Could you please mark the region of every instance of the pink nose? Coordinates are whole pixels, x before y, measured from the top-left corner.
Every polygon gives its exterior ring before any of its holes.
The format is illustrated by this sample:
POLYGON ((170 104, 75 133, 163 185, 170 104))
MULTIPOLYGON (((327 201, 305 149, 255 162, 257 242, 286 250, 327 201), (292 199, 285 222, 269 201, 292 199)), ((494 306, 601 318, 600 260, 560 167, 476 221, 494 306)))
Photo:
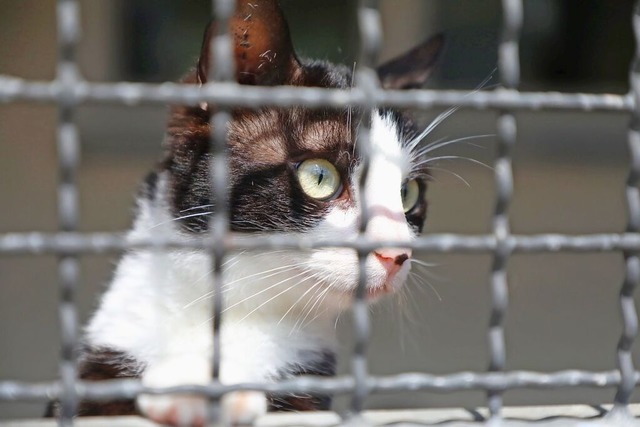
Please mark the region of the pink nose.
POLYGON ((404 249, 388 249, 384 248, 376 251, 374 251, 375 256, 386 270, 390 279, 397 273, 404 263, 406 261, 411 257, 411 251, 404 249))

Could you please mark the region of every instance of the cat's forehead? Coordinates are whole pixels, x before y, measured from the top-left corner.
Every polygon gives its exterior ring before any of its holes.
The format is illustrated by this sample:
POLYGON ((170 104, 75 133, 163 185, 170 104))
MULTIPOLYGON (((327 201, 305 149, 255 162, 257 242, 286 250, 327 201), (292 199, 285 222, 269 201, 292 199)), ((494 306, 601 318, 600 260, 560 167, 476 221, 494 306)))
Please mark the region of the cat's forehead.
POLYGON ((306 151, 327 152, 351 148, 353 136, 352 135, 353 130, 350 125, 349 120, 349 111, 307 111, 302 113, 294 112, 291 122, 292 135, 294 138, 292 142, 299 151, 306 151))
MULTIPOLYGON (((314 156, 325 158, 345 166, 351 166, 353 162, 358 160, 355 156, 356 125, 361 115, 357 108, 349 107, 334 109, 312 109, 300 107, 289 108, 266 108, 258 110, 246 110, 236 116, 231 128, 230 143, 237 153, 247 160, 252 159, 262 164, 281 164, 314 156)), ((345 66, 332 64, 322 61, 303 61, 303 65, 293 80, 292 84, 301 86, 346 89, 352 84, 352 71, 345 66)), ((412 128, 411 123, 401 114, 386 109, 382 111, 374 110, 372 117, 376 125, 379 145, 390 146, 392 150, 404 151, 402 147, 407 139, 405 134, 407 130, 412 128)))
POLYGON ((334 157, 340 153, 353 151, 353 132, 350 122, 350 113, 346 111, 311 110, 299 108, 289 109, 266 109, 254 112, 245 112, 237 116, 231 126, 230 144, 233 151, 248 159, 259 159, 260 163, 275 164, 281 164, 297 158, 302 158, 315 155, 325 157, 334 157))

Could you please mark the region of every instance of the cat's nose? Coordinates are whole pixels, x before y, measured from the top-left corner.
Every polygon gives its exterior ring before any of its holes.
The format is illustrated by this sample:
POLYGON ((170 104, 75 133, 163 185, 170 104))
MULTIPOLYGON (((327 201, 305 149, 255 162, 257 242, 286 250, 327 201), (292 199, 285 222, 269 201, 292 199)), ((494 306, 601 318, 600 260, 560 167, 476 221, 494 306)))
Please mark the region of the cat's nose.
POLYGON ((379 261, 386 270, 389 276, 392 277, 402 266, 411 256, 411 251, 406 249, 390 248, 385 248, 374 251, 374 254, 379 261))

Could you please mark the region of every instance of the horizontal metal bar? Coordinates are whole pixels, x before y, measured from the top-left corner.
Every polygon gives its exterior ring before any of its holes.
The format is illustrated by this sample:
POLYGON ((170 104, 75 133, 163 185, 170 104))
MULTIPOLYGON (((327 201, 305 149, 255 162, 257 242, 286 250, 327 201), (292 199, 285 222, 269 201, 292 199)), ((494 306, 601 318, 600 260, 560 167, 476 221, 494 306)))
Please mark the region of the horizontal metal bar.
MULTIPOLYGON (((640 405, 636 404, 629 405, 625 414, 620 414, 618 410, 610 405, 580 405, 523 406, 515 407, 508 406, 503 409, 504 418, 499 425, 505 427, 557 426, 562 427, 618 427, 622 425, 626 427, 640 427, 640 405)), ((423 427, 427 425, 445 425, 449 427, 478 427, 489 419, 488 409, 483 407, 459 408, 446 408, 377 410, 367 410, 362 413, 362 425, 374 427, 390 426, 397 427, 423 427)), ((254 427, 284 427, 288 426, 311 427, 322 427, 353 426, 353 419, 345 419, 335 412, 320 411, 318 412, 272 412, 258 418, 255 422, 254 427)), ((79 417, 74 420, 74 425, 81 427, 148 427, 157 425, 147 419, 134 416, 110 416, 108 417, 79 417)), ((58 427, 57 419, 38 419, 0 420, 0 427, 58 427)))
MULTIPOLYGON (((422 373, 407 373, 390 376, 371 376, 367 378, 367 386, 372 393, 388 393, 414 391, 449 392, 468 390, 480 390, 503 391, 511 389, 540 389, 570 387, 592 387, 599 388, 614 387, 620 384, 620 373, 616 370, 597 372, 574 370, 567 370, 550 373, 523 371, 477 373, 473 372, 463 372, 446 375, 433 375, 422 373)), ((144 387, 140 381, 127 379, 96 382, 78 381, 76 388, 79 397, 97 401, 118 398, 134 398, 140 394, 176 394, 195 393, 214 398, 219 397, 226 393, 241 390, 258 390, 279 395, 302 393, 319 393, 337 395, 352 393, 356 385, 352 376, 324 377, 305 376, 276 383, 247 383, 228 385, 217 383, 206 385, 190 385, 161 388, 144 387)), ((11 381, 2 381, 0 385, 0 401, 46 401, 62 397, 62 386, 60 382, 34 383, 11 381)), ((640 379, 640 372, 635 372, 636 386, 640 379)))
POLYGON ((100 83, 78 82, 71 92, 58 81, 43 82, 26 80, 0 74, 0 103, 24 101, 49 103, 70 102, 81 103, 120 104, 130 106, 145 104, 175 104, 197 105, 203 102, 210 102, 224 107, 243 106, 247 107, 304 105, 310 107, 335 107, 380 105, 392 107, 424 109, 455 106, 474 109, 546 110, 605 111, 633 111, 634 99, 630 94, 600 94, 541 92, 520 92, 516 90, 502 89, 475 92, 452 90, 364 91, 357 87, 347 90, 301 87, 272 87, 240 86, 234 83, 209 83, 202 87, 172 83, 153 84, 137 83, 100 83))
MULTIPOLYGON (((172 248, 177 249, 182 248, 211 250, 214 246, 213 242, 206 237, 183 240, 159 236, 147 239, 126 237, 125 233, 74 233, 70 232, 48 233, 33 232, 0 234, 0 255, 89 254, 113 253, 133 249, 149 248, 153 249, 172 248)), ((282 249, 296 249, 305 250, 324 247, 346 247, 369 252, 381 247, 403 246, 419 251, 438 253, 487 253, 496 250, 496 240, 494 235, 433 234, 416 238, 413 242, 372 241, 362 237, 355 240, 320 240, 288 235, 256 236, 249 238, 245 235, 231 234, 224 243, 225 250, 282 249)), ((640 233, 572 235, 551 234, 523 235, 510 235, 505 239, 508 250, 515 253, 640 251, 640 233)))

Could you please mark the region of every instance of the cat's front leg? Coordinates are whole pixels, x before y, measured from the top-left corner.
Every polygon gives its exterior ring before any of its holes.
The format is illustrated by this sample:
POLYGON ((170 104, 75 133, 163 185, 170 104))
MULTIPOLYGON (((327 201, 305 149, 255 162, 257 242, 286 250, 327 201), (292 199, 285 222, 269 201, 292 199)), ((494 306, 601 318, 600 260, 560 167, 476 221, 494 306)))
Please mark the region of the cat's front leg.
MULTIPOLYGON (((208 413, 208 399, 202 396, 185 394, 175 395, 143 395, 138 397, 137 404, 142 414, 157 423, 174 426, 202 427, 206 424, 208 413)), ((142 376, 142 381, 145 386, 154 387, 168 387, 187 384, 204 385, 211 381, 211 365, 209 359, 199 356, 182 355, 170 357, 147 367, 142 376)), ((251 425, 256 418, 266 413, 267 409, 267 400, 264 393, 253 391, 243 391, 226 394, 221 400, 223 422, 227 425, 251 425)))

